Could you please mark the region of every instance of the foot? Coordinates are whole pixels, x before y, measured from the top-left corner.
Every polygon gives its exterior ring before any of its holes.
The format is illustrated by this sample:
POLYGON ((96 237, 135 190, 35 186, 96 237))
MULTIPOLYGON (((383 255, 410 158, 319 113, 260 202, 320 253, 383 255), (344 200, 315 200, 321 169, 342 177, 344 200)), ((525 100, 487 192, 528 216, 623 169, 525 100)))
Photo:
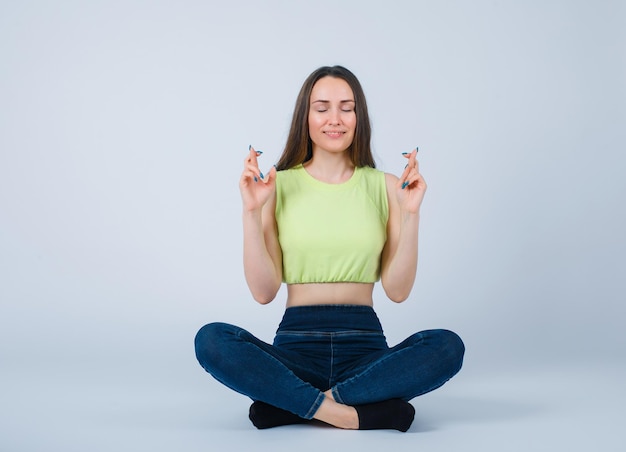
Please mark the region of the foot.
POLYGON ((265 429, 280 426, 298 424, 307 422, 307 420, 293 413, 259 401, 255 401, 250 407, 249 414, 249 418, 255 427, 259 429, 265 429))
POLYGON ((386 429, 393 429, 405 432, 409 429, 414 419, 415 410, 413 406, 409 403, 399 399, 391 399, 385 401, 369 404, 355 406, 359 420, 359 424, 358 428, 361 430, 386 429))

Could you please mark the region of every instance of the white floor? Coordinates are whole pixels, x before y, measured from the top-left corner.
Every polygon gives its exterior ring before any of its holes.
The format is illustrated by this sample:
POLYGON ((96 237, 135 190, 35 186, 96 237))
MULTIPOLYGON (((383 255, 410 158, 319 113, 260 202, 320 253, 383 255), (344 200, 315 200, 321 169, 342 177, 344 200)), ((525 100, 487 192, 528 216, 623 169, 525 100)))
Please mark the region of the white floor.
POLYGON ((255 429, 247 419, 248 400, 220 386, 190 360, 182 359, 175 365, 158 367, 129 363, 71 364, 3 365, 0 416, 0 450, 4 452, 33 451, 152 451, 219 451, 223 450, 314 451, 322 450, 449 451, 626 451, 626 435, 623 430, 626 419, 626 367, 610 367, 598 364, 575 367, 562 366, 551 369, 512 370, 493 374, 468 366, 445 386, 412 402, 416 408, 416 420, 407 434, 391 431, 342 431, 322 425, 290 426, 261 431, 255 429))

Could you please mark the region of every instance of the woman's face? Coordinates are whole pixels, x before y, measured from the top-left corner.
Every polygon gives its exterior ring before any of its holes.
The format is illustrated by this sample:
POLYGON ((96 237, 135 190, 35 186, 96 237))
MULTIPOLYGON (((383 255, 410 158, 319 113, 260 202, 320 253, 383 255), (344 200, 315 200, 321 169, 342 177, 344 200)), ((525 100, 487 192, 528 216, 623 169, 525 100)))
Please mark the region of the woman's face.
POLYGON ((308 118, 309 133, 313 144, 313 152, 319 151, 332 152, 342 152, 349 148, 353 141, 356 127, 355 101, 353 93, 347 82, 340 78, 326 76, 316 82, 311 92, 308 118))

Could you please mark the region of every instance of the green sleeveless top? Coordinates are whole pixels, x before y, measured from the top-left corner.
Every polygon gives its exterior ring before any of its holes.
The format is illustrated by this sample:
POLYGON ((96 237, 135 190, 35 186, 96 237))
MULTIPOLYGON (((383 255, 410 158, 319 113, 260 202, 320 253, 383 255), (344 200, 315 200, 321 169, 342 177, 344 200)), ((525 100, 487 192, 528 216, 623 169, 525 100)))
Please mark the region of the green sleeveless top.
POLYGON ((283 270, 283 281, 289 284, 302 283, 352 282, 371 283, 379 281, 381 255, 386 239, 386 228, 388 217, 388 202, 384 173, 371 167, 357 167, 349 180, 340 184, 330 184, 322 182, 310 176, 301 164, 291 169, 278 172, 276 182, 276 219, 278 230, 278 239, 282 250, 283 270))

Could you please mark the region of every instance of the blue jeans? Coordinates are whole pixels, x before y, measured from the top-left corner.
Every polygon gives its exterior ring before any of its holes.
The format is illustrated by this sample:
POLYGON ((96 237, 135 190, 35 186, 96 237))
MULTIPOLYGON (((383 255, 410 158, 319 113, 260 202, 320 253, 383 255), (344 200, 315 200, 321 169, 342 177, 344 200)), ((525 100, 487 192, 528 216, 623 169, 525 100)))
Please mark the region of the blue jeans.
POLYGON ((372 307, 353 305, 318 305, 287 308, 277 331, 273 345, 263 342, 244 329, 226 323, 211 323, 201 328, 195 339, 196 356, 202 367, 216 379, 230 388, 255 400, 261 401, 292 412, 306 419, 311 419, 324 399, 324 391, 331 389, 335 401, 349 405, 357 405, 398 398, 406 401, 435 389, 442 385, 460 370, 464 353, 463 341, 454 333, 446 330, 429 330, 416 333, 394 347, 389 348, 377 316, 372 307))

